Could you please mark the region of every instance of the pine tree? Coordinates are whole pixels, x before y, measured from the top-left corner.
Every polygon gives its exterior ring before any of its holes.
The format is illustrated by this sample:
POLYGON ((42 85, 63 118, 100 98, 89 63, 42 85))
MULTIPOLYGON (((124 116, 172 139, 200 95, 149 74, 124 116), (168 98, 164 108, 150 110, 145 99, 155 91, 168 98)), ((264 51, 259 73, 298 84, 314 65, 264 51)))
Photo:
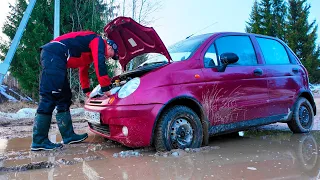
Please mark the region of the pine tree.
MULTIPOLYGON (((14 77, 18 79, 20 85, 23 90, 34 99, 38 99, 40 66, 39 59, 40 56, 39 47, 53 39, 54 0, 38 0, 34 8, 25 30, 19 46, 13 59, 11 64, 10 71, 14 77)), ((91 30, 102 34, 105 23, 102 17, 102 12, 105 12, 108 7, 103 3, 103 0, 76 0, 72 1, 66 0, 61 0, 60 29, 60 34, 64 34, 72 31, 87 30, 91 30)), ((26 0, 17 0, 16 4, 10 6, 11 11, 7 17, 7 20, 2 30, 3 33, 8 36, 10 42, 2 42, 0 45, 1 54, 5 55, 7 53, 10 43, 13 39, 27 5, 26 0)), ((71 75, 70 83, 71 83, 73 92, 81 92, 77 70, 70 71, 71 75)), ((95 73, 90 73, 94 83, 96 83, 95 73)), ((4 59, 3 55, 0 59, 4 59)))
POLYGON ((272 36, 276 36, 275 28, 273 25, 272 5, 272 1, 270 0, 261 0, 261 1, 259 4, 260 11, 261 17, 261 28, 262 34, 272 36))
MULTIPOLYGON (((102 12, 106 11, 107 7, 105 3, 102 3, 102 1, 94 0, 89 1, 85 0, 76 0, 72 1, 66 0, 61 0, 61 10, 60 19, 61 27, 60 25, 61 35, 73 31, 77 31, 88 30, 93 31, 99 34, 103 35, 103 28, 105 25, 104 19, 102 17, 102 12)), ((80 84, 79 77, 79 73, 78 69, 69 69, 68 71, 70 86, 73 93, 73 98, 75 101, 79 101, 84 98, 80 84)), ((90 72, 89 77, 90 77, 91 87, 95 87, 98 83, 94 69, 92 64, 89 71, 90 72)), ((108 72, 112 72, 111 67, 110 67, 108 72)))
MULTIPOLYGON (((141 24, 145 26, 148 26, 154 19, 151 14, 155 12, 161 8, 161 4, 159 0, 133 0, 131 1, 127 1, 129 7, 132 7, 132 10, 129 10, 127 15, 125 16, 129 16, 136 21, 141 24)), ((131 60, 128 64, 126 68, 126 70, 131 70, 130 67, 134 69, 139 65, 147 60, 148 60, 148 54, 143 54, 141 55, 136 57, 131 60)), ((126 1, 123 1, 122 7, 123 13, 121 14, 125 15, 126 13, 125 9, 126 3, 126 1)))
POLYGON ((275 36, 282 40, 285 40, 286 25, 287 9, 286 2, 283 0, 273 0, 272 6, 273 26, 275 30, 275 36))
POLYGON ((259 5, 257 0, 255 0, 254 5, 253 4, 252 10, 250 14, 249 22, 246 22, 246 32, 251 33, 255 33, 260 34, 262 33, 261 24, 261 17, 260 12, 259 5))
POLYGON ((276 36, 282 39, 284 39, 284 34, 285 30, 283 28, 277 29, 277 27, 286 25, 285 24, 286 7, 284 1, 282 0, 263 0, 259 1, 255 0, 254 4, 253 5, 251 13, 250 12, 249 22, 246 22, 246 32, 260 34, 268 35, 272 36, 276 36))
MULTIPOLYGON (((39 75, 40 70, 39 57, 39 48, 42 44, 42 42, 49 41, 52 37, 52 31, 49 30, 53 28, 47 25, 50 24, 50 19, 48 19, 49 14, 51 6, 46 1, 38 1, 34 8, 33 12, 27 25, 19 46, 13 59, 11 64, 10 71, 15 78, 17 78, 22 89, 33 98, 38 97, 39 75)), ((9 37, 10 41, 13 39, 27 5, 26 0, 17 0, 16 5, 10 5, 11 10, 4 25, 2 32, 9 37)), ((1 51, 4 55, 8 50, 10 43, 3 42, 1 46, 1 51)), ((0 58, 4 60, 4 57, 0 58)))
POLYGON ((311 82, 320 82, 320 71, 318 71, 320 50, 316 43, 317 35, 317 28, 316 21, 309 23, 308 18, 311 6, 307 4, 307 0, 289 0, 287 4, 285 0, 261 0, 261 3, 254 2, 251 14, 250 15, 249 23, 247 22, 246 32, 248 32, 274 36, 286 42, 297 55, 308 70, 311 82), (259 19, 262 22, 259 24, 259 19))
POLYGON ((312 82, 319 81, 320 75, 317 69, 319 65, 319 59, 320 51, 319 46, 318 48, 316 44, 317 34, 317 29, 318 27, 315 20, 310 23, 308 22, 308 18, 310 11, 310 4, 307 4, 307 0, 289 0, 289 11, 287 32, 286 39, 287 37, 288 44, 294 52, 295 52, 309 72, 310 79, 312 82))

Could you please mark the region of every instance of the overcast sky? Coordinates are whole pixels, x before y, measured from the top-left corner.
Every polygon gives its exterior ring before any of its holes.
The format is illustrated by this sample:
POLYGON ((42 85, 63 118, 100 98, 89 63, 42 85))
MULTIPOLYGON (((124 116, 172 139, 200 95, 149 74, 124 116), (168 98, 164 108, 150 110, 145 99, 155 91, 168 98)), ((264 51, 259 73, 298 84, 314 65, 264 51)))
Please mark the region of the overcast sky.
MULTIPOLYGON (((160 19, 153 25, 166 45, 171 44, 188 36, 216 22, 218 23, 198 33, 204 33, 222 31, 228 31, 245 32, 245 23, 248 19, 251 11, 254 0, 179 0, 164 0, 164 8, 155 15, 160 19)), ((311 5, 311 11, 309 20, 313 20, 316 19, 318 25, 320 22, 320 0, 307 0, 311 5)), ((318 37, 320 34, 320 26, 318 29, 318 37)), ((320 43, 320 38, 318 38, 318 42, 320 43)))
MULTIPOLYGON (((196 32, 199 34, 204 33, 222 31, 233 31, 244 32, 245 26, 245 21, 248 20, 254 0, 177 0, 163 0, 163 6, 161 10, 152 15, 157 19, 152 25, 167 46, 186 37, 196 32), (216 24, 198 33, 198 31, 214 23, 216 24)), ((310 0, 308 1, 311 5, 310 21, 316 19, 318 25, 320 21, 320 0, 310 0)), ((3 24, 9 11, 8 2, 13 2, 16 0, 0 0, 0 28, 3 24)), ((317 34, 320 35, 320 27, 317 34)))
MULTIPOLYGON (((5 21, 9 11, 9 2, 14 2, 14 0, 0 0, 1 1, 0 4, 0 26, 2 30, 2 27, 5 21)), ((0 32, 0 36, 3 36, 2 31, 0 32)))

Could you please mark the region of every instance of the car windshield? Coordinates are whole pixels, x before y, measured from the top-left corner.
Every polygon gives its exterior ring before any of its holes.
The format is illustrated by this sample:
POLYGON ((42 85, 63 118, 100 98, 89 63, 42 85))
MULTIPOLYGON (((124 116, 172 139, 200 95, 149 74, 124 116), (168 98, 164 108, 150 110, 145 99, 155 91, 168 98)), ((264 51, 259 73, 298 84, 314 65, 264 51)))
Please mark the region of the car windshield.
MULTIPOLYGON (((172 59, 172 61, 182 61, 188 59, 199 47, 206 39, 212 35, 213 34, 205 34, 203 35, 195 36, 178 42, 170 46, 169 45, 168 51, 172 59)), ((165 56, 154 53, 149 53, 148 56, 148 60, 147 60, 143 63, 139 66, 150 64, 165 62, 169 62, 168 61, 165 56)))

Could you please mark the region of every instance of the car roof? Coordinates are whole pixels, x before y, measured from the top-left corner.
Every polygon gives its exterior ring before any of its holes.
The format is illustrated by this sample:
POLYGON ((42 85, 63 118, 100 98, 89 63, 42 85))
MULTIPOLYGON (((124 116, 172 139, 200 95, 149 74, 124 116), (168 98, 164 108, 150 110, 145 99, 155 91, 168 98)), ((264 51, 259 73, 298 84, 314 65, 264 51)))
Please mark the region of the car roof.
POLYGON ((258 37, 262 37, 276 40, 281 41, 282 41, 282 40, 276 37, 274 37, 266 35, 251 33, 240 32, 224 31, 226 32, 221 32, 207 33, 191 36, 186 39, 200 38, 203 37, 208 37, 222 35, 253 35, 258 37))
POLYGON ((252 33, 238 32, 226 31, 224 32, 220 32, 210 33, 213 35, 252 35, 254 36, 267 38, 277 40, 283 41, 282 40, 276 37, 265 35, 252 33))

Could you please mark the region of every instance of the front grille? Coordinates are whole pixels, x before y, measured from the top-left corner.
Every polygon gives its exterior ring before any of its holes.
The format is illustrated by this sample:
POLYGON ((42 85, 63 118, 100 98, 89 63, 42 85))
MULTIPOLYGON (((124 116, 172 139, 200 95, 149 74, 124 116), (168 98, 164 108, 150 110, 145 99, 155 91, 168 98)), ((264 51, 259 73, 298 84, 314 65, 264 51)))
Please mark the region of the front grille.
POLYGON ((88 122, 90 128, 100 133, 104 134, 109 135, 110 133, 109 125, 99 125, 88 122))
POLYGON ((90 103, 95 104, 101 104, 102 102, 103 101, 91 100, 90 99, 90 103))

